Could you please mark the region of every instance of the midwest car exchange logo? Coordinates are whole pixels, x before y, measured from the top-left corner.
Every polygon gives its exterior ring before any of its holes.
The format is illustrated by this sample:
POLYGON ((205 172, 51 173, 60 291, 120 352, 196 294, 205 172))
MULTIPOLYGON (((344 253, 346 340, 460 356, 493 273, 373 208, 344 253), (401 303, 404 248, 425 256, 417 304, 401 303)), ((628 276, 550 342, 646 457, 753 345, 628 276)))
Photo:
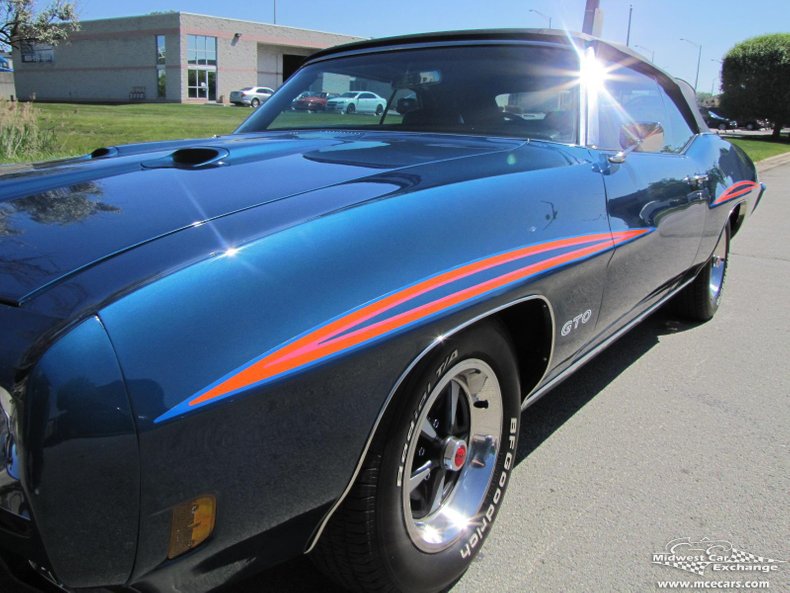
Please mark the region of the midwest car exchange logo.
POLYGON ((740 572, 752 572, 771 573, 779 570, 781 564, 786 564, 785 560, 777 560, 756 555, 733 547, 730 541, 722 540, 712 540, 706 537, 694 542, 689 537, 673 539, 665 545, 665 552, 652 554, 652 563, 673 567, 702 576, 709 567, 711 571, 721 574, 740 572))

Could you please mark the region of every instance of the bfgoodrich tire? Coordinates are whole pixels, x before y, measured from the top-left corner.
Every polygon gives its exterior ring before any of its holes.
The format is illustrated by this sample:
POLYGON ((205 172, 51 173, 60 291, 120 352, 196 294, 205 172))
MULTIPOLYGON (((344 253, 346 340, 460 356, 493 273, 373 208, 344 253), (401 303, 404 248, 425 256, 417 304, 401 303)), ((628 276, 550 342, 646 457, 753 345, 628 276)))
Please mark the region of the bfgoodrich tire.
POLYGON ((318 567, 344 587, 357 592, 434 593, 445 590, 461 577, 489 534, 514 467, 520 417, 520 399, 516 362, 505 332, 495 323, 484 323, 451 338, 408 378, 379 430, 362 469, 350 493, 330 521, 312 556, 318 567))
POLYGON ((676 296, 673 303, 674 311, 680 316, 693 321, 703 322, 711 319, 719 308, 726 278, 729 251, 730 235, 729 222, 722 231, 713 253, 695 279, 676 296))

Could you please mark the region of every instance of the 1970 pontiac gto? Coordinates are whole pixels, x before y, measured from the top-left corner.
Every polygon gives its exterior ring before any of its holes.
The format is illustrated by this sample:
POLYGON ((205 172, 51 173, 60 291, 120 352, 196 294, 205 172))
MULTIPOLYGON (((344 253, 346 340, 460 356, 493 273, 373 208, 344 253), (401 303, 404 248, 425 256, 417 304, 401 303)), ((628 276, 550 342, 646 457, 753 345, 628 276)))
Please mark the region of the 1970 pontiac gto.
POLYGON ((360 42, 317 53, 233 134, 218 138, 101 148, 85 156, 0 175, 0 549, 9 572, 24 577, 30 569, 68 592, 101 586, 117 591, 197 593, 306 552, 341 585, 356 591, 438 592, 459 579, 490 533, 514 467, 521 411, 661 305, 670 302, 679 316, 708 321, 720 305, 730 242, 765 191, 745 153, 706 130, 690 88, 626 49, 590 37, 556 31, 509 30, 440 33, 360 42), (294 97, 305 93, 368 91, 388 100, 381 113, 297 112, 290 109, 294 97))

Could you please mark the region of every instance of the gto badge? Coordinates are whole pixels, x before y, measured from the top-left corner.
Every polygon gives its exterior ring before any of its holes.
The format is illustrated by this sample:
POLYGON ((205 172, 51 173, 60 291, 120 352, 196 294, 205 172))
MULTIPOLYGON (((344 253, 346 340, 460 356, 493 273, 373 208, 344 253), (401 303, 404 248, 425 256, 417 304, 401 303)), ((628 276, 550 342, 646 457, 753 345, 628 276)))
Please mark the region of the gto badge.
POLYGON ((561 336, 567 336, 573 331, 577 329, 582 325, 587 323, 591 318, 593 312, 589 309, 565 322, 561 330, 561 336))

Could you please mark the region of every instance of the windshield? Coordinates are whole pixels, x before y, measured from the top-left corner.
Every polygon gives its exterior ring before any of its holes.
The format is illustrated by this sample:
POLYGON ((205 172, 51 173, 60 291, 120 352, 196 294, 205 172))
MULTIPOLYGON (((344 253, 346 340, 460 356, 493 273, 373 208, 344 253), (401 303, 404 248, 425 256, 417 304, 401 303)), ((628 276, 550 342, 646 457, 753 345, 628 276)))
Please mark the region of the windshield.
POLYGON ((544 139, 567 143, 578 142, 578 56, 570 49, 541 46, 514 45, 466 46, 442 47, 376 53, 323 60, 302 68, 236 131, 242 133, 270 130, 293 130, 338 128, 444 132, 544 139), (294 107, 295 101, 306 93, 342 97, 351 101, 331 102, 308 111, 294 107))

